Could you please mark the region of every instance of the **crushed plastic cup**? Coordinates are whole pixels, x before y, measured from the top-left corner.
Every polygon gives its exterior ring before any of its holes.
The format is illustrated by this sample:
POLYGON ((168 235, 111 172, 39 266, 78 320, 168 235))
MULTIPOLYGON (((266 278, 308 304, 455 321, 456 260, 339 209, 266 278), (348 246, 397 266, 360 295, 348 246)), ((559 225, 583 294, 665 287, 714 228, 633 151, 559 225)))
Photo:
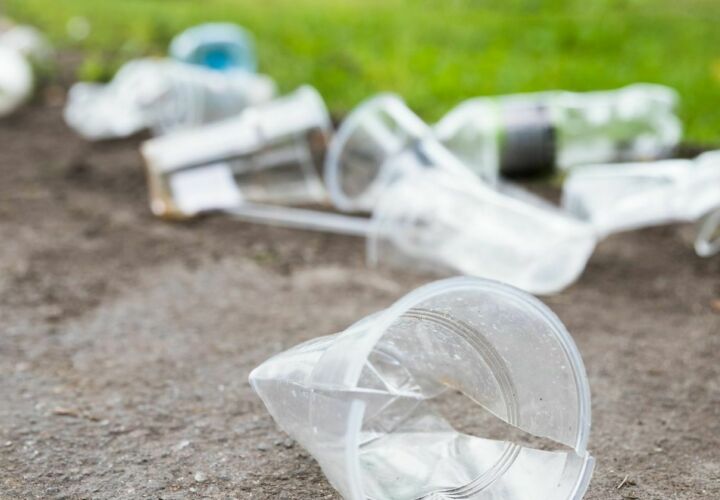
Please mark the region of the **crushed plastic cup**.
POLYGON ((665 86, 650 84, 635 84, 616 90, 579 93, 559 91, 477 98, 463 102, 441 119, 434 128, 438 137, 447 147, 480 176, 491 182, 501 175, 515 175, 541 172, 557 167, 564 170, 570 167, 584 164, 657 159, 670 156, 682 137, 682 125, 676 114, 678 96, 674 90, 665 86))
POLYGON ((436 140, 432 131, 419 117, 412 112, 398 96, 391 94, 380 94, 360 104, 343 122, 330 144, 325 164, 325 181, 331 200, 336 207, 344 211, 372 211, 379 195, 391 178, 430 168, 442 168, 463 174, 467 169, 436 140))
POLYGON ((65 111, 66 123, 87 139, 96 140, 128 136, 149 127, 157 135, 217 121, 237 114, 245 108, 271 100, 275 94, 275 84, 269 77, 242 71, 219 72, 201 67, 167 59, 140 59, 124 64, 110 84, 77 83, 71 88, 65 111))
POLYGON ((667 160, 649 163, 608 164, 579 167, 571 170, 563 185, 563 207, 573 215, 593 225, 600 236, 622 231, 677 222, 693 222, 720 206, 720 150, 702 154, 694 160, 667 160))
POLYGON ((552 500, 580 500, 590 483, 594 462, 587 450, 591 416, 589 385, 581 356, 563 324, 547 307, 532 296, 494 281, 457 277, 420 287, 383 311, 370 315, 338 334, 317 338, 274 356, 251 372, 249 381, 278 425, 316 458, 331 485, 345 498, 359 500, 441 499, 552 500))
POLYGON ((0 117, 8 115, 13 112, 28 100, 32 96, 34 82, 32 66, 26 58, 19 52, 13 49, 0 45, 0 117))
POLYGON ((375 207, 367 242, 368 263, 372 266, 382 266, 419 269, 446 274, 462 274, 499 280, 535 294, 549 294, 558 292, 570 285, 580 276, 595 248, 596 238, 594 228, 515 186, 496 189, 476 179, 451 175, 440 169, 428 169, 387 184, 375 207))
POLYGON ((159 216, 169 218, 186 218, 210 211, 237 210, 247 203, 290 205, 323 204, 327 198, 319 173, 332 129, 331 121, 322 98, 313 87, 304 86, 292 93, 267 103, 249 108, 237 116, 220 122, 152 139, 144 143, 141 149, 147 169, 152 211, 159 216))
POLYGON ((695 250, 698 255, 704 257, 709 257, 720 253, 720 208, 718 208, 703 219, 695 243, 695 250))
POLYGON ((233 23, 206 23, 187 29, 172 39, 169 50, 171 57, 177 60, 206 67, 210 69, 223 71, 232 70, 242 70, 253 72, 257 71, 257 63, 253 38, 246 30, 233 23))

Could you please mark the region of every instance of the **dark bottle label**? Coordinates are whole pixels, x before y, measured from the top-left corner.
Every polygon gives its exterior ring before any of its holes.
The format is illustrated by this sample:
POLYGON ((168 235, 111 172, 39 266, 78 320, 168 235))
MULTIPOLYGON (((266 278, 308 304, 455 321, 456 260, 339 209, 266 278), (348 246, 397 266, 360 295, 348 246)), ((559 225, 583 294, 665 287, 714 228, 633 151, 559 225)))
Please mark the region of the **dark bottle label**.
POLYGON ((556 157, 556 131, 547 106, 538 104, 525 106, 504 106, 502 110, 502 136, 500 154, 501 174, 507 176, 533 175, 550 172, 554 169, 556 157))

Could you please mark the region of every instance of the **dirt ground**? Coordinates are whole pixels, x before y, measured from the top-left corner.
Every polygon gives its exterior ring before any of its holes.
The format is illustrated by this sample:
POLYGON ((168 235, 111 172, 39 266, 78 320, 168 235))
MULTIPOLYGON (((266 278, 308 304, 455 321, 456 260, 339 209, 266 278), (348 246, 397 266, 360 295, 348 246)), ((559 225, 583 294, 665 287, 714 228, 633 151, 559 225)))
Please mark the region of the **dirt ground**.
MULTIPOLYGON (((149 215, 136 139, 95 145, 84 143, 62 124, 59 93, 50 92, 46 98, 0 124, 0 499, 274 498, 297 499, 337 498, 312 459, 277 428, 246 380, 251 369, 274 353, 315 336, 335 332, 368 313, 384 307, 419 284, 424 278, 365 270, 363 242, 358 239, 255 226, 217 217, 186 224, 165 223, 149 215)), ((562 294, 545 299, 567 325, 583 354, 593 393, 593 428, 589 447, 598 462, 587 499, 720 499, 720 259, 699 260, 690 248, 694 228, 676 226, 618 235, 600 244, 580 282, 562 294)))

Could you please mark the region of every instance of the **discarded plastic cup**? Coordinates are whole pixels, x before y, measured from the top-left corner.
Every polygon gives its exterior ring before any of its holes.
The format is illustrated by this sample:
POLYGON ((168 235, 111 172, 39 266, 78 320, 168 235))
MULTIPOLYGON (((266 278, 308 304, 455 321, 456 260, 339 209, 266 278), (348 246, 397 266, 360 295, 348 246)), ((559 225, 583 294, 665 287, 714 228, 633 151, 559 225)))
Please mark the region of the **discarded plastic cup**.
POLYGON ((29 99, 32 94, 34 84, 32 67, 26 58, 19 52, 13 49, 0 45, 0 117, 8 115, 14 111, 29 99))
POLYGON ((562 169, 583 164, 656 159, 668 156, 678 144, 682 134, 682 125, 675 113, 678 97, 674 90, 665 86, 650 84, 635 84, 617 90, 581 93, 558 91, 476 98, 461 103, 438 122, 434 128, 438 137, 447 147, 480 176, 491 182, 501 174, 511 175, 534 173, 558 167, 562 169))
POLYGON ((128 63, 121 68, 110 84, 77 83, 71 88, 65 111, 65 121, 82 136, 94 140, 127 136, 150 127, 156 135, 216 121, 235 115, 247 107, 269 101, 275 95, 275 84, 269 77, 241 71, 217 72, 204 68, 167 59, 140 59, 128 63))
POLYGON ((296 205, 325 203, 326 195, 319 173, 332 126, 329 115, 321 96, 311 86, 303 86, 291 94, 261 105, 250 107, 236 117, 212 124, 155 138, 144 143, 142 149, 148 173, 152 211, 159 216, 169 218, 185 218, 209 211, 237 209, 247 203, 263 203, 296 205))
POLYGON ((388 184, 376 204, 367 243, 368 264, 421 269, 496 279, 536 294, 548 294, 558 292, 573 283, 582 272, 595 247, 596 238, 592 227, 516 187, 510 193, 490 187, 481 181, 452 175, 438 169, 428 169, 388 184))
POLYGON ((343 122, 329 146, 325 164, 325 182, 331 199, 336 207, 344 211, 371 211, 386 183, 393 177, 409 175, 416 171, 432 168, 440 168, 455 172, 459 175, 468 175, 467 169, 436 140, 431 129, 405 105, 398 96, 391 94, 380 94, 360 104, 343 122))
POLYGON ((563 207, 569 212, 593 225, 600 236, 616 232, 669 223, 695 221, 720 205, 720 151, 702 154, 694 160, 667 160, 649 163, 609 164, 579 167, 572 169, 563 186, 563 207))
POLYGON ((709 257, 720 253, 720 208, 711 213, 703 220, 695 242, 696 253, 700 256, 705 257, 709 257))
POLYGON ((169 50, 171 57, 182 62, 199 65, 214 70, 242 70, 253 72, 257 71, 257 65, 253 37, 244 29, 234 23, 207 23, 189 28, 172 39, 169 50))
POLYGON ((563 324, 545 305, 526 293, 496 282, 469 278, 455 278, 422 286, 385 310, 362 319, 341 333, 312 340, 269 359, 250 374, 250 382, 279 426, 301 444, 317 460, 330 483, 347 499, 471 499, 522 500, 534 498, 553 500, 580 500, 589 484, 594 463, 586 448, 590 429, 590 392, 581 356, 563 324))

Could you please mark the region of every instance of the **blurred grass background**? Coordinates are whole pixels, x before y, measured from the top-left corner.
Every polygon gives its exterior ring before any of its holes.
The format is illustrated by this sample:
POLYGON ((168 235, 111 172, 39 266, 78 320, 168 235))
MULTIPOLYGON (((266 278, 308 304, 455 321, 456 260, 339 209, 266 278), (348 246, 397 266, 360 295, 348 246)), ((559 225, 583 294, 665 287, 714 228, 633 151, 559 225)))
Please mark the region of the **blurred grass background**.
POLYGON ((186 27, 205 21, 235 21, 256 34, 261 70, 275 77, 284 92, 308 81, 322 92, 334 113, 342 115, 368 95, 383 90, 399 92, 425 118, 433 121, 458 102, 472 96, 561 88, 578 91, 613 88, 638 81, 664 83, 680 91, 687 139, 693 142, 720 143, 720 0, 204 0, 0 0, 5 14, 44 29, 58 46, 83 51, 86 56, 78 76, 84 79, 108 79, 121 62, 146 54, 163 54, 171 37, 186 27), (91 28, 86 39, 72 39, 70 27, 86 23, 91 28))

